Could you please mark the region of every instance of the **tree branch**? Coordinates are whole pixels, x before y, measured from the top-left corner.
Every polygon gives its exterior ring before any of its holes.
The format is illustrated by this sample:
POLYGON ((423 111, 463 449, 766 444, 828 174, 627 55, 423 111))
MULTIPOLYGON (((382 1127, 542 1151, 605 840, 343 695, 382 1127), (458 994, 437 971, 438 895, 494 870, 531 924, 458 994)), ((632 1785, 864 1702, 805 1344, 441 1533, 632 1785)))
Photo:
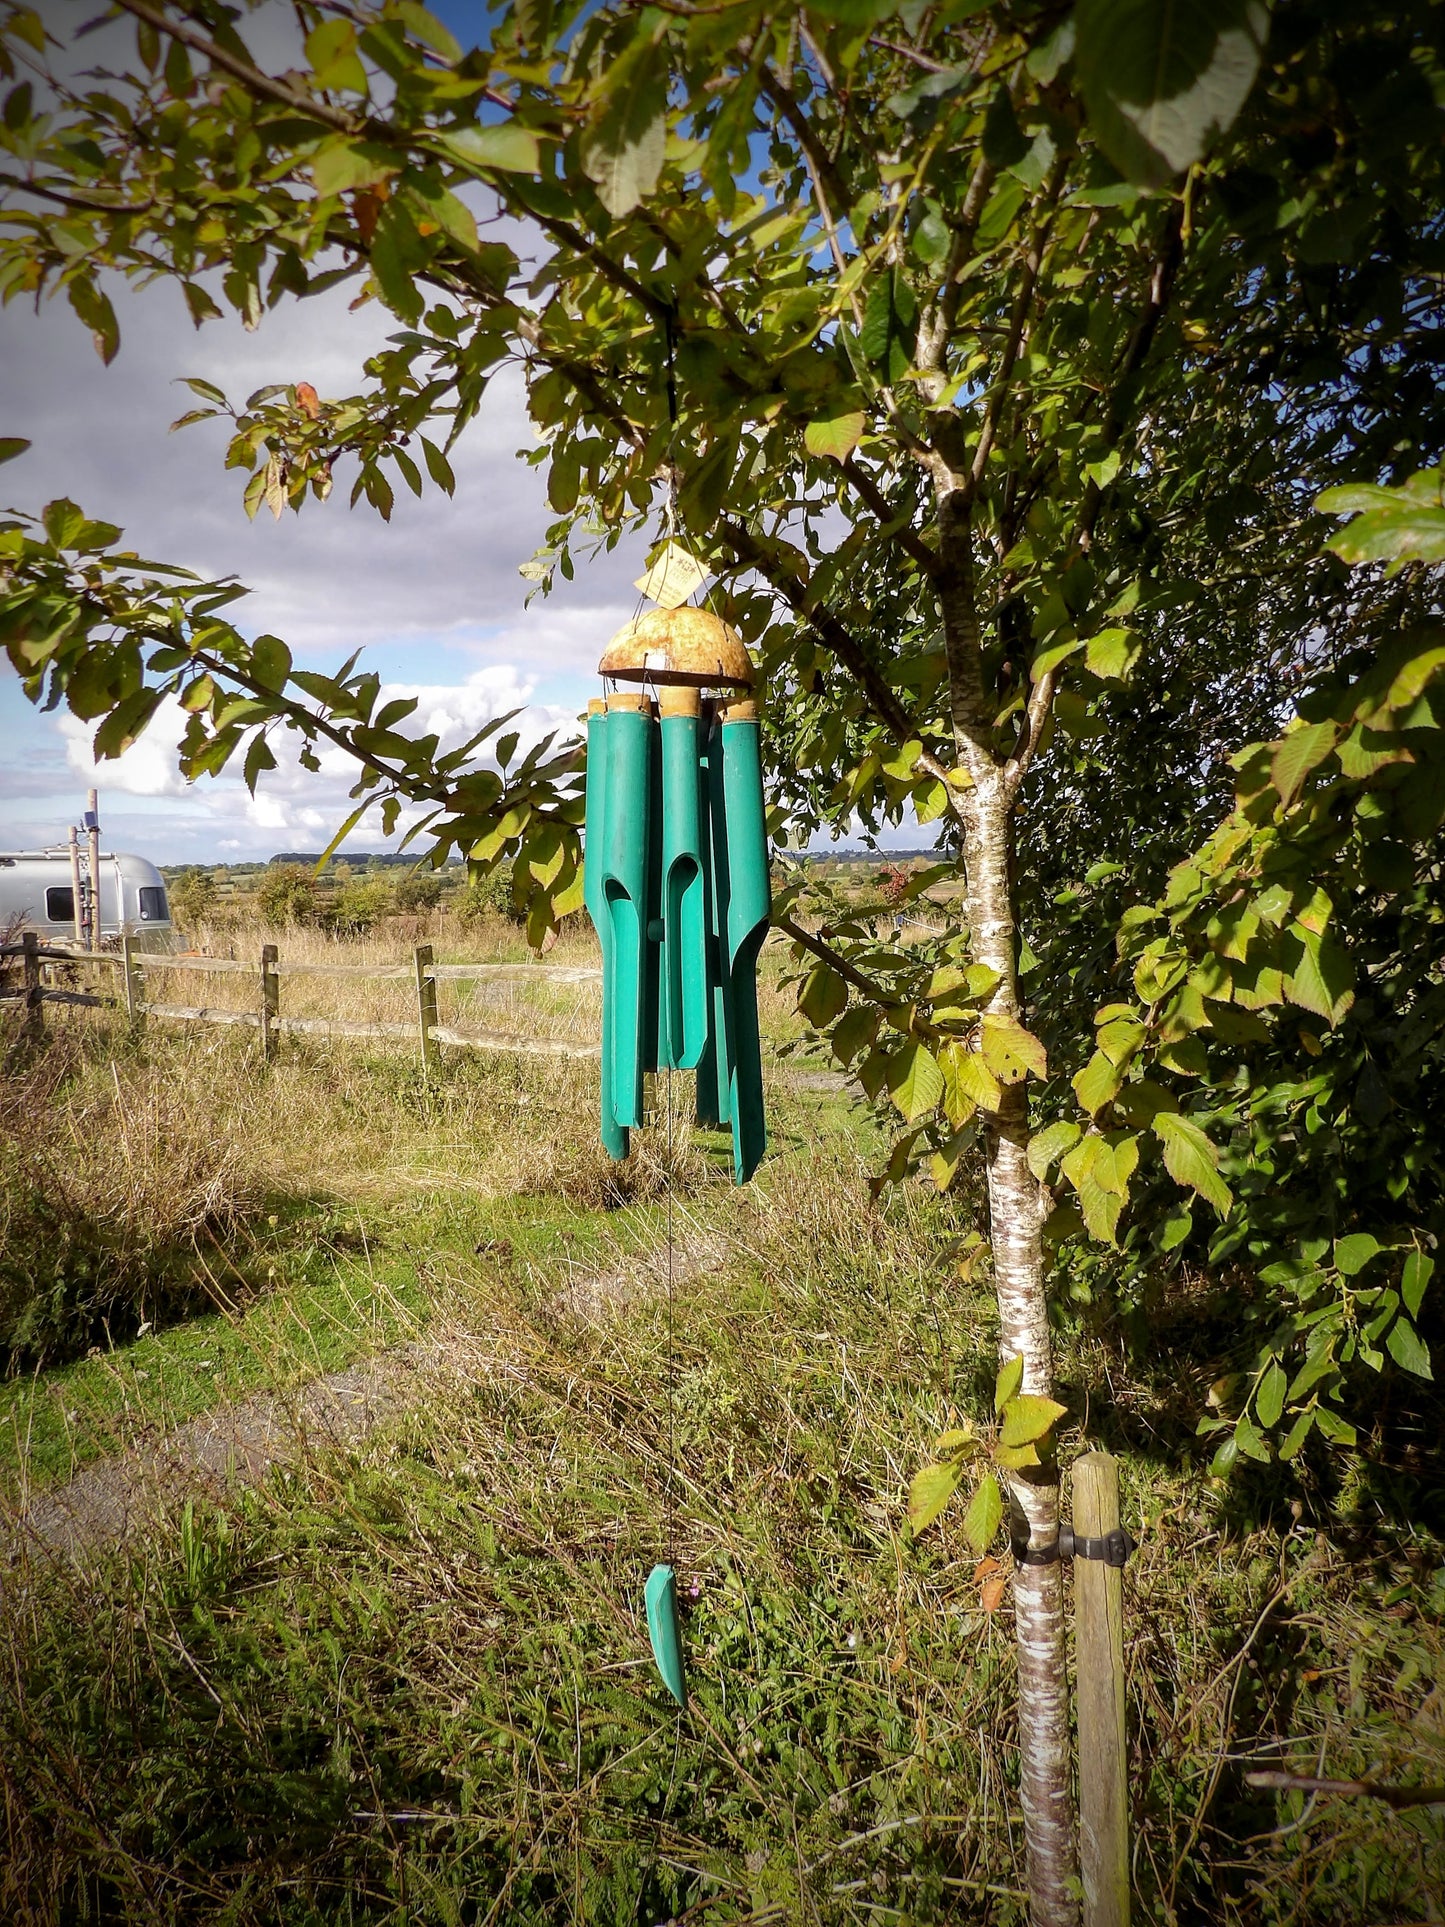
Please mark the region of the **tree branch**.
POLYGON ((1019 742, 1005 769, 1005 781, 1010 794, 1015 794, 1035 756, 1050 713, 1058 675, 1057 670, 1048 670, 1033 686, 1027 701, 1019 742))
POLYGON ((773 926, 816 956, 871 1001, 885 1008, 896 1007, 900 999, 891 995, 825 941, 809 932, 791 916, 785 914, 775 919, 773 926))
POLYGON ((794 612, 809 622, 824 645, 856 677, 877 717, 901 745, 917 738, 913 722, 893 689, 868 658, 857 638, 827 606, 814 603, 805 580, 780 567, 768 550, 744 524, 724 517, 719 524, 720 531, 740 562, 763 576, 794 612))
POLYGON ((115 4, 136 18, 201 53, 215 66, 241 81, 253 91, 340 131, 353 134, 371 130, 371 123, 363 123, 306 93, 301 93, 230 52, 192 26, 174 20, 147 0, 115 0, 115 4))
POLYGON ((889 539, 898 542, 930 581, 935 580, 938 570, 938 557, 936 551, 926 543, 909 521, 903 521, 898 527, 899 519, 876 483, 854 456, 850 455, 842 462, 843 471, 855 491, 878 520, 881 529, 889 529, 889 539))

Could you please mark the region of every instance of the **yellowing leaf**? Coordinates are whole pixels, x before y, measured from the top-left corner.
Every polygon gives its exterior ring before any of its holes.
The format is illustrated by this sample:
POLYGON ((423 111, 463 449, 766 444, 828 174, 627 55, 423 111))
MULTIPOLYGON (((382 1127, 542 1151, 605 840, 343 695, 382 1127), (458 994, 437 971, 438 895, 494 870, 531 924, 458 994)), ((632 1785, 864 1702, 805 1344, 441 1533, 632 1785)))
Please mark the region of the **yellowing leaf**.
POLYGON ((1028 1164, 1035 1177, 1042 1181, 1050 1165, 1077 1143, 1081 1135, 1082 1127, 1071 1119, 1059 1120, 1030 1137, 1027 1153, 1028 1164))
POLYGON ((642 595, 657 603, 662 609, 674 609, 682 606, 707 579, 706 572, 681 543, 669 542, 663 545, 646 573, 633 584, 642 595))
POLYGON ((1096 1051, 1087 1064, 1070 1082, 1081 1106, 1094 1116, 1115 1098, 1123 1084, 1124 1070, 1112 1063, 1102 1051, 1096 1051))
POLYGON ((995 1396, 995 1413, 1002 1413, 1008 1404, 1018 1393, 1024 1370, 1024 1358, 1020 1352, 1000 1366, 996 1379, 995 1396))
POLYGON ((513 120, 500 123, 452 131, 432 137, 455 159, 468 167, 506 172, 537 173, 541 161, 537 135, 513 120))
POLYGON ((1030 1071, 1041 1079, 1047 1076, 1047 1056, 1042 1042, 1015 1019, 1006 1015, 989 1013, 983 1018, 981 1030, 981 1049, 985 1060, 1003 1083, 1020 1083, 1030 1071))
POLYGON ((915 1533, 921 1533, 939 1516, 959 1484, 961 1473, 959 1465, 952 1462, 943 1462, 922 1467, 911 1481, 907 1506, 907 1517, 915 1533))
POLYGON ((1001 1086, 981 1057, 958 1041, 945 1046, 940 1056, 945 1088, 945 1101, 950 1121, 959 1127, 971 1116, 974 1109, 996 1110, 1002 1100, 1001 1086))
POLYGON ((1032 1394, 1019 1394, 1009 1401, 1003 1413, 1000 1441, 1004 1447, 1017 1447, 1043 1441, 1056 1423, 1067 1414, 1067 1408, 1050 1398, 1032 1394))
POLYGON ((804 431, 804 444, 809 454, 819 458, 831 458, 841 463, 851 454, 861 439, 867 420, 861 411, 851 411, 833 417, 809 422, 804 431))

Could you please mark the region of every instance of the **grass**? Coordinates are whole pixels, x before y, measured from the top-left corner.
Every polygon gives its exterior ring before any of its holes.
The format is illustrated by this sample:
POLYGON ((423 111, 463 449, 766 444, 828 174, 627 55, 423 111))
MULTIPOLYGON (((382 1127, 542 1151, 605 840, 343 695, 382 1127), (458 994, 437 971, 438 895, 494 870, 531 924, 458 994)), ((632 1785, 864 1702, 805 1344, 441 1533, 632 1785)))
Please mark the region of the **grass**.
MULTIPOLYGON (((905 1483, 952 1412, 982 1410, 992 1376, 996 1324, 988 1283, 954 1276, 947 1253, 978 1203, 908 1186, 872 1203, 872 1129, 829 1093, 771 1086, 774 1153, 744 1192, 720 1178, 721 1142, 679 1131, 675 1239, 706 1258, 676 1289, 576 1293, 573 1281, 655 1252, 666 1227, 660 1132, 643 1137, 619 1191, 593 1147, 589 1066, 468 1055, 428 1090, 408 1057, 289 1043, 266 1071, 233 1033, 181 1038, 158 1030, 132 1051, 78 1050, 48 1104, 79 1116, 105 1077, 176 1086, 178 1114, 220 1108, 236 1173, 262 1202, 207 1254, 230 1302, 5 1386, 10 1477, 41 1481, 217 1401, 318 1372, 425 1328, 435 1348, 413 1405, 346 1450, 321 1442, 253 1487, 161 1506, 125 1545, 62 1561, 15 1540, 0 1585, 6 1684, 0 1691, 0 1918, 17 1922, 394 1923, 1022 1921, 1010 1618, 985 1610, 972 1558, 948 1526, 915 1543, 901 1523, 905 1483), (653 1676, 640 1600, 647 1570, 666 1554, 683 1579, 691 1706, 678 1716, 653 1676)), ((1364 1927, 1441 1918, 1445 1844, 1441 1811, 1254 1791, 1242 1777, 1251 1763, 1431 1785, 1445 1781, 1445 1580, 1440 1543, 1363 1458, 1338 1476, 1223 1491, 1202 1475, 1180 1415, 1179 1372, 1133 1370, 1113 1337, 1060 1331, 1060 1375, 1079 1418, 1062 1449, 1105 1443, 1122 1457, 1126 1514, 1142 1545, 1127 1578, 1137 1918, 1168 1923, 1364 1927)))

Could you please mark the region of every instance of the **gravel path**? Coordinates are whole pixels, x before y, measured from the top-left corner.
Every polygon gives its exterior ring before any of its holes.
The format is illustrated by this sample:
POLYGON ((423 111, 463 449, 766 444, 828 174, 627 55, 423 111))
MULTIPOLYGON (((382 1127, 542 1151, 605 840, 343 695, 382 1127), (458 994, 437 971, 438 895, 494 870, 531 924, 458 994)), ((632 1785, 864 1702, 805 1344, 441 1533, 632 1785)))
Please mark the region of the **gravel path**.
MULTIPOLYGON (((301 1462, 316 1449, 355 1447, 384 1424, 453 1387, 519 1362, 495 1339, 447 1323, 431 1333, 284 1393, 262 1392, 162 1432, 158 1428, 119 1454, 86 1467, 64 1486, 30 1494, 16 1510, 0 1514, 0 1567, 36 1547, 71 1556, 124 1539, 159 1512, 192 1494, 217 1495, 232 1486, 257 1483, 277 1464, 301 1462)), ((547 1304, 548 1313, 598 1321, 629 1301, 666 1290, 666 1254, 658 1251, 603 1272, 584 1274, 561 1289, 547 1304)), ((701 1241, 674 1250, 673 1279, 676 1285, 718 1265, 719 1250, 701 1241)))

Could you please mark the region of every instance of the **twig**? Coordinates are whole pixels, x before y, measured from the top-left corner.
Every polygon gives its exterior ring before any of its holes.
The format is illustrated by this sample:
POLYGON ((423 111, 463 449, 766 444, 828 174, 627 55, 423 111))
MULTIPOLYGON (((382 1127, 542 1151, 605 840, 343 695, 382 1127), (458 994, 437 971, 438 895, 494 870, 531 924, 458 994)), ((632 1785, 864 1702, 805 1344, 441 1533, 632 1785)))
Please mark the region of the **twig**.
POLYGON ((1257 1769, 1244 1773, 1244 1780, 1250 1787, 1305 1792, 1313 1796, 1366 1797, 1380 1800, 1396 1811, 1425 1806, 1445 1806, 1445 1786, 1398 1786, 1361 1779, 1346 1780, 1299 1774, 1283 1769, 1257 1769))

